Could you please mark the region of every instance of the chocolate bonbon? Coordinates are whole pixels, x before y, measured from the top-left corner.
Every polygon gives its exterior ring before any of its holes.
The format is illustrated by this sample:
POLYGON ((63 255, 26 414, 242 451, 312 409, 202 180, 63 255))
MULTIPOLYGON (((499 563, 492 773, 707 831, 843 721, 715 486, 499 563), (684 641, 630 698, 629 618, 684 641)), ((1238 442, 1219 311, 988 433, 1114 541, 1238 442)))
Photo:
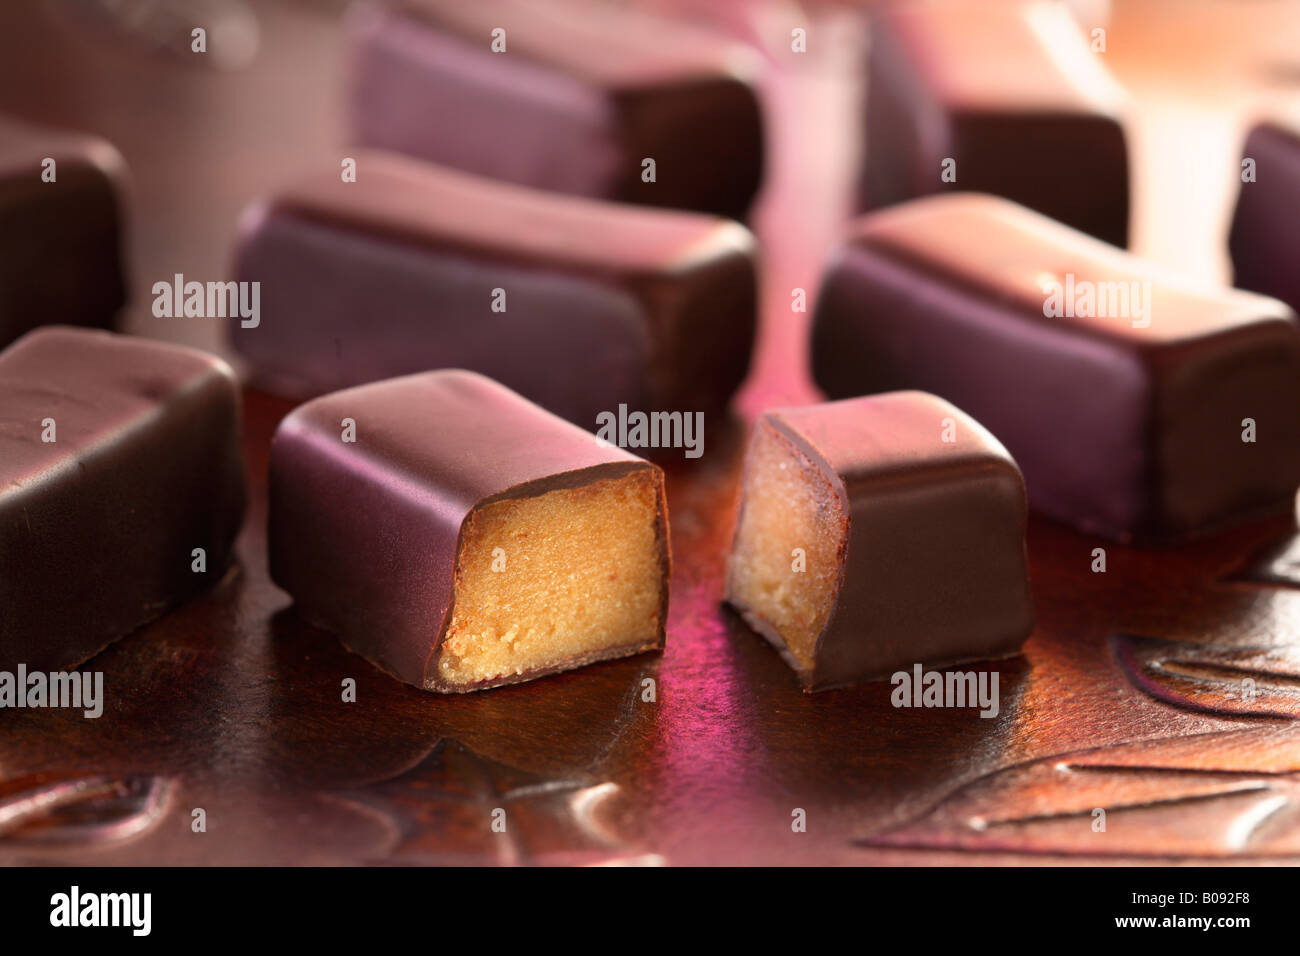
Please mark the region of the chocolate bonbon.
POLYGON ((758 102, 751 81, 756 61, 748 51, 698 28, 591 0, 477 0, 399 0, 361 7, 352 18, 353 55, 352 126, 358 143, 402 152, 497 179, 577 195, 744 217, 762 177, 763 133, 758 102))
POLYGON ((0 116, 0 236, 4 236, 0 265, 0 348, 39 325, 53 323, 108 328, 125 299, 121 244, 122 240, 121 184, 125 167, 117 151, 107 143, 89 136, 37 127, 0 116))
POLYGON ((968 416, 942 399, 920 392, 900 392, 764 413, 757 423, 745 460, 740 509, 728 570, 727 599, 782 655, 809 691, 885 676, 917 664, 941 666, 965 660, 1003 657, 1016 653, 1032 628, 1032 607, 1026 571, 1024 483, 1014 461, 995 438, 968 416))
POLYGON ((25 663, 30 670, 55 670, 79 665, 110 643, 220 579, 228 568, 245 505, 238 392, 232 370, 220 359, 192 349, 91 330, 51 326, 31 332, 0 353, 0 671, 25 663))
POLYGON ((1239 287, 1275 297, 1287 303, 1294 309, 1300 309, 1300 270, 1296 266, 1300 235, 1296 215, 1300 205, 1300 120, 1289 122, 1280 119, 1258 123, 1247 136, 1243 157, 1242 181, 1229 237, 1235 284, 1239 287))
POLYGON ((1118 246, 1126 243, 1129 211, 1128 158, 1119 114, 1123 96, 1064 5, 1043 3, 923 2, 889 5, 872 19, 866 118, 866 163, 862 188, 864 208, 874 209, 933 193, 955 190, 1000 194, 1118 246))
POLYGON ((598 440, 478 373, 450 370, 393 379, 327 395, 299 407, 282 422, 273 439, 270 469, 270 563, 273 579, 293 596, 299 613, 387 672, 412 685, 443 693, 479 690, 663 647, 669 559, 663 476, 658 467, 598 440))
POLYGON ((1023 470, 1032 507, 1091 532, 1141 543, 1172 543, 1257 514, 1288 511, 1300 481, 1300 338, 1295 315, 1281 302, 1253 294, 1197 284, 1006 201, 988 196, 958 195, 923 199, 860 219, 827 271, 814 319, 813 362, 816 381, 832 398, 913 387, 940 394, 974 416, 1003 441, 1023 470))
POLYGON ((322 171, 249 211, 236 261, 239 279, 261 282, 261 323, 255 328, 231 327, 233 346, 251 365, 254 382, 300 398, 388 377, 447 367, 477 370, 590 430, 598 413, 619 407, 719 414, 747 370, 754 332, 756 289, 753 236, 740 224, 697 214, 644 209, 542 193, 390 155, 360 153, 357 182, 343 182, 338 170, 322 171))

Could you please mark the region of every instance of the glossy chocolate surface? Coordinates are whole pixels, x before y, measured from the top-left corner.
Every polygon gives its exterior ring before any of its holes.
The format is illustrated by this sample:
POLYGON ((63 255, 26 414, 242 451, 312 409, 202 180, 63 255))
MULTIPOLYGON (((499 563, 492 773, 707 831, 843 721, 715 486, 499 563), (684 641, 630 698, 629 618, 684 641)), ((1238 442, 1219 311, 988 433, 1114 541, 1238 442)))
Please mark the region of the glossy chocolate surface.
POLYGON ((219 359, 191 349, 97 331, 52 326, 29 333, 0 354, 0 671, 24 662, 31 670, 68 668, 83 662, 107 645, 225 576, 245 504, 237 386, 231 369, 219 359), (204 549, 205 571, 193 571, 197 548, 204 549))
POLYGON ((84 135, 32 126, 7 117, 0 119, 0 348, 41 324, 59 324, 109 328, 126 295, 123 273, 121 187, 125 173, 122 158, 107 142, 84 135), (53 176, 53 181, 43 181, 43 173, 53 176))
POLYGON ((977 422, 946 401, 922 392, 898 392, 765 413, 756 427, 777 429, 819 469, 839 495, 847 543, 842 556, 835 606, 817 642, 812 671, 799 667, 775 632, 742 606, 744 619, 772 643, 798 672, 806 690, 819 690, 887 675, 918 663, 933 667, 968 660, 1005 657, 1017 652, 1032 630, 1033 616, 1025 548, 1026 504, 1023 478, 1006 449, 977 422))
POLYGON ((253 329, 231 325, 232 344, 250 362, 255 380, 285 394, 305 396, 394 376, 448 367, 478 370, 575 423, 594 430, 596 414, 619 407, 721 413, 747 370, 754 333, 756 298, 753 237, 739 224, 696 214, 642 209, 537 192, 382 153, 359 153, 357 183, 344 183, 336 169, 312 175, 247 213, 236 265, 241 280, 261 281, 261 324, 253 329))
POLYGON ((480 0, 396 0, 362 7, 353 15, 352 127, 359 143, 395 150, 498 179, 571 194, 744 217, 759 186, 763 169, 763 129, 752 81, 753 56, 729 40, 632 9, 619 9, 591 0, 480 0), (655 181, 643 182, 643 159, 655 159, 655 181))
MULTIPOLYGON (((348 647, 403 681, 432 690, 466 690, 533 679, 541 673, 514 675, 472 687, 442 685, 436 659, 450 618, 462 525, 475 508, 496 500, 536 495, 642 469, 659 471, 653 464, 606 444, 477 373, 453 370, 405 377, 330 394, 301 406, 282 421, 273 439, 270 462, 269 544, 271 576, 294 597, 297 612, 314 624, 337 634, 348 647), (342 442, 343 419, 355 421, 356 443, 342 442)), ((658 532, 665 578, 660 607, 667 609, 668 542, 666 509, 661 491, 658 532)), ((622 656, 645 648, 621 649, 590 660, 622 656)), ((661 612, 658 646, 663 646, 663 616, 661 612)), ((565 662, 566 669, 589 661, 565 662)))
POLYGON ((1249 131, 1242 158, 1254 160, 1254 181, 1241 183, 1229 238, 1235 284, 1242 288, 1275 297, 1300 310, 1300 271, 1297 267, 1297 249, 1300 245, 1300 223, 1296 220, 1300 206, 1300 119, 1262 122, 1249 131))
POLYGON ((925 199, 860 220, 828 269, 814 322, 813 363, 818 384, 833 398, 914 387, 942 395, 978 419, 1005 443, 1023 470, 1032 507, 1093 533, 1148 543, 1172 542, 1254 514, 1288 511, 1300 480, 1300 337, 1294 313, 1278 301, 1234 290, 1202 287, 1003 200, 974 194, 925 199), (1130 315, 1045 316, 1052 282, 1061 290, 1097 289, 1093 313, 1100 313, 1107 282, 1131 293, 1130 315), (1242 441, 1246 418, 1256 422, 1256 441, 1242 441))
POLYGON ((1002 195, 1116 245, 1126 245, 1129 210, 1128 157, 1119 114, 1124 99, 1064 5, 1015 3, 923 2, 890 5, 872 20, 866 117, 867 157, 862 188, 864 208, 875 209, 936 192, 979 191, 1002 195), (955 181, 943 180, 945 161, 954 160, 955 181))

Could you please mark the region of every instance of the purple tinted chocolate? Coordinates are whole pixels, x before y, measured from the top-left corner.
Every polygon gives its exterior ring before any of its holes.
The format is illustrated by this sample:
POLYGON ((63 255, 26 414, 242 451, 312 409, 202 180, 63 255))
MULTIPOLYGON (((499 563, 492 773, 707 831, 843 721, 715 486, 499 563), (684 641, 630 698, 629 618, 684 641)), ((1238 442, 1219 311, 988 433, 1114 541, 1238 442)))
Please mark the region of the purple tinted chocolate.
POLYGON ((738 599, 729 583, 728 598, 752 627, 774 645, 799 676, 805 690, 815 691, 885 676, 917 664, 938 667, 969 660, 1001 658, 1017 654, 1034 626, 1025 547, 1026 501, 1023 477, 1005 448, 980 424, 946 401, 922 392, 899 392, 764 413, 756 427, 776 431, 822 473, 841 501, 844 534, 834 606, 817 641, 812 667, 801 665, 771 622, 738 599))
POLYGON ((0 354, 0 671, 24 663, 32 670, 57 670, 77 666, 119 638, 219 580, 227 571, 245 507, 238 391, 232 371, 223 361, 195 350, 98 331, 53 327, 32 331, 0 354))
POLYGON ((447 367, 467 368, 488 375, 570 421, 594 430, 598 413, 628 407, 722 414, 747 369, 754 335, 756 291, 753 237, 737 223, 697 214, 643 209, 536 192, 381 153, 360 152, 356 183, 343 182, 335 169, 310 177, 253 209, 246 218, 237 256, 238 278, 261 282, 261 322, 256 328, 231 327, 232 345, 248 362, 255 382, 276 392, 303 397, 390 377, 447 367))
POLYGON ((1241 185, 1229 238, 1236 286, 1278 298, 1300 311, 1300 271, 1297 267, 1297 250, 1300 246, 1300 222, 1296 219, 1300 204, 1300 124, 1287 124, 1280 121, 1262 123, 1252 128, 1245 145, 1243 159, 1253 162, 1253 179, 1241 185))
POLYGON ((938 192, 977 191, 1001 195, 1115 245, 1126 245, 1129 213, 1128 163, 1124 132, 1117 114, 1122 95, 1065 7, 1051 4, 918 2, 892 5, 872 19, 866 118, 866 160, 862 190, 862 208, 875 209, 938 192))
POLYGON ((125 299, 121 244, 122 220, 120 189, 125 170, 120 155, 107 143, 87 136, 35 127, 7 118, 0 118, 0 348, 39 325, 54 323, 108 328, 125 299))
POLYGON ((428 690, 461 692, 529 680, 557 670, 662 647, 669 562, 666 509, 659 468, 564 421, 488 378, 468 371, 448 370, 394 379, 333 393, 298 407, 278 427, 271 448, 269 490, 270 571, 275 582, 293 596, 298 613, 317 626, 337 634, 346 645, 398 679, 428 690), (663 574, 657 640, 654 644, 616 647, 542 671, 508 675, 473 685, 448 684, 438 676, 437 660, 451 617, 462 528, 476 507, 507 498, 533 496, 639 470, 653 471, 659 483, 657 538, 663 574), (355 423, 355 443, 341 441, 344 418, 355 423))
POLYGON ((749 79, 752 55, 697 28, 590 0, 478 0, 394 0, 362 7, 352 19, 354 50, 352 125, 357 141, 514 183, 583 196, 744 217, 762 179, 763 133, 758 101, 749 79), (646 158, 655 160, 653 181, 647 181, 646 158))
POLYGON ((1300 337, 1295 314, 1279 301, 1243 292, 1198 285, 1004 200, 978 195, 955 195, 921 200, 860 219, 828 268, 814 318, 813 365, 816 382, 833 398, 914 387, 942 395, 970 413, 1003 441, 1025 473, 1031 507, 1090 532, 1143 543, 1172 543, 1257 515, 1290 511, 1300 479, 1300 337))

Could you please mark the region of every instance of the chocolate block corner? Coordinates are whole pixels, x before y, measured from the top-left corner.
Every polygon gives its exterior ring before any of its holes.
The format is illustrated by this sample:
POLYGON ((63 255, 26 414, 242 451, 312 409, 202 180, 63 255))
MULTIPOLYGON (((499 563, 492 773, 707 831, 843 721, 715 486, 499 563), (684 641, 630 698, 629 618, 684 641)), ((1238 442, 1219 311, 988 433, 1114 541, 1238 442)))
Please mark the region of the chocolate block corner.
POLYGON ((1120 247, 1127 244, 1129 211, 1129 160, 1122 118, 1123 94, 1062 4, 923 2, 887 5, 872 18, 866 120, 867 158, 861 181, 860 209, 874 210, 931 194, 976 190, 1005 197, 1120 247))
POLYGON ((121 155, 107 142, 87 135, 43 128, 0 116, 0 234, 5 237, 0 263, 0 349, 40 324, 58 324, 110 329, 127 296, 123 257, 125 167, 121 155))
POLYGON ((228 364, 196 350, 86 329, 47 327, 29 333, 0 354, 0 628, 0 670, 22 663, 33 669, 61 669, 79 665, 111 643, 223 578, 233 559, 232 547, 244 517, 245 501, 238 386, 228 364))
POLYGON ((741 505, 728 573, 727 598, 751 626, 775 646, 809 692, 882 677, 917 664, 936 666, 1015 655, 1032 629, 1033 611, 1027 576, 1025 487, 1018 467, 1000 443, 961 410, 934 396, 913 390, 769 412, 760 418, 746 458, 741 505), (788 566, 793 552, 807 566, 788 566))
POLYGON ((1279 119, 1259 121, 1249 132, 1243 151, 1243 162, 1248 160, 1254 163, 1254 178, 1242 182, 1234 211, 1228 242, 1236 286, 1282 300, 1295 310, 1300 310, 1300 271, 1296 267, 1296 250, 1300 242, 1300 226, 1297 222, 1297 211, 1300 207, 1300 122, 1279 119))
POLYGON ((390 0, 358 8, 351 19, 352 57, 351 115, 354 137, 363 145, 396 151, 500 180, 574 195, 745 218, 763 177, 764 132, 749 51, 713 33, 634 9, 615 9, 593 0, 482 0, 471 5, 454 0, 390 0), (655 160, 654 177, 648 177, 645 159, 655 160))

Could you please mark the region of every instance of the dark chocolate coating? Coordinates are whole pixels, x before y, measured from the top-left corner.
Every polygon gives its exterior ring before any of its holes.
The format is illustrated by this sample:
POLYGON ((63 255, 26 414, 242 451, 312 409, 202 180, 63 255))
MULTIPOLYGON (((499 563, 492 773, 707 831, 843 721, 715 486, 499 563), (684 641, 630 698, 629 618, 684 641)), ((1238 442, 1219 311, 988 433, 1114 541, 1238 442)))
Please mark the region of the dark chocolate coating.
POLYGON ((727 41, 683 24, 589 0, 476 0, 394 0, 361 9, 352 20, 354 41, 352 124, 356 140, 365 145, 392 149, 485 176, 564 193, 744 218, 762 179, 763 133, 758 101, 750 82, 752 55, 727 41), (492 30, 505 30, 506 53, 491 52, 492 30), (643 159, 656 160, 656 181, 642 182, 643 159))
POLYGON ((847 546, 841 560, 836 604, 817 642, 812 672, 802 669, 777 634, 747 608, 739 607, 746 621, 777 647, 810 692, 888 675, 917 663, 937 667, 969 660, 1015 655, 1034 626, 1025 547, 1026 501, 1023 477, 1005 448, 977 422, 947 402, 922 392, 900 392, 764 413, 758 427, 773 427, 818 467, 838 494, 847 522, 847 546), (952 419, 954 442, 943 442, 944 419, 952 419))
POLYGON ((1229 237, 1236 286, 1275 297, 1300 311, 1300 270, 1297 266, 1297 250, 1300 246, 1300 222, 1296 219, 1300 208, 1300 124, 1288 125, 1280 121, 1262 123, 1252 128, 1245 145, 1244 156, 1256 160, 1256 182, 1242 182, 1229 237))
POLYGON ((813 364, 817 383, 832 397, 917 387, 944 396, 972 414, 1004 442, 1022 468, 1033 508, 1087 531, 1144 544, 1171 543, 1258 514, 1290 510, 1300 478, 1300 335, 1294 313, 1278 301, 1230 289, 1203 288, 1004 200, 978 195, 956 195, 922 200, 861 219, 827 271, 814 319, 813 364), (1045 317, 1046 279, 1065 285, 1070 275, 1079 283, 1150 283, 1145 327, 1134 327, 1132 317, 1045 317), (1241 441, 1246 417, 1256 420, 1256 443, 1241 441))
POLYGON ((112 642, 224 577, 245 509, 238 388, 231 368, 220 359, 192 349, 98 331, 48 326, 28 334, 0 354, 0 670, 12 670, 20 661, 33 670, 60 670, 81 664, 112 642), (194 548, 206 551, 206 572, 192 571, 194 548), (43 442, 43 419, 54 419, 56 442, 43 442))
POLYGON ((125 167, 115 148, 93 137, 35 127, 7 118, 0 118, 0 349, 36 326, 51 323, 109 328, 126 297, 121 248, 122 218, 120 191, 125 167), (55 182, 42 181, 43 162, 47 158, 55 160, 55 182))
POLYGON ((434 368, 465 367, 486 374, 570 421, 594 430, 598 412, 616 410, 621 402, 634 409, 722 413, 748 367, 754 332, 756 289, 753 237, 739 224, 711 217, 622 206, 537 192, 382 153, 360 153, 357 183, 343 183, 336 169, 313 176, 249 212, 238 252, 238 278, 261 282, 261 324, 251 329, 231 323, 232 345, 251 363, 254 380, 267 388, 299 397, 434 368), (505 289, 506 312, 492 311, 493 289, 505 289))
POLYGON ((589 658, 564 662, 548 671, 509 676, 467 687, 441 683, 436 661, 452 612, 462 525, 473 509, 497 500, 533 496, 649 468, 663 479, 658 468, 573 426, 482 375, 459 369, 397 378, 324 396, 297 408, 278 427, 271 447, 269 544, 271 576, 294 597, 297 611, 313 624, 337 634, 346 646, 404 682, 436 691, 477 690, 536 678, 544 673, 662 647, 669 562, 666 509, 661 484, 658 532, 664 575, 658 640, 651 646, 616 647, 589 658), (341 435, 343 418, 355 420, 357 442, 343 443, 341 435))
POLYGON ((867 102, 866 162, 862 187, 862 208, 875 209, 937 192, 978 191, 1004 196, 1115 245, 1126 245, 1129 213, 1128 161, 1124 133, 1116 112, 1122 96, 1064 7, 1050 4, 923 3, 891 5, 872 20, 867 102), (955 159, 956 182, 942 181, 944 159, 955 159))

